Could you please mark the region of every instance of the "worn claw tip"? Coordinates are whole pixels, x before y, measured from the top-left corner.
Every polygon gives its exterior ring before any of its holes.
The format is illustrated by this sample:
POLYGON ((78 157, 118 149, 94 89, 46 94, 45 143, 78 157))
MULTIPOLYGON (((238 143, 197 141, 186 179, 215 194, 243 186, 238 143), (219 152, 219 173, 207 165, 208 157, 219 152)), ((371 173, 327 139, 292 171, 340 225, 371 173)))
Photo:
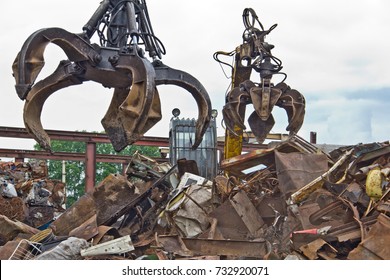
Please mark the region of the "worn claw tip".
POLYGON ((31 89, 31 84, 19 84, 14 86, 18 95, 20 99, 24 100, 31 89))

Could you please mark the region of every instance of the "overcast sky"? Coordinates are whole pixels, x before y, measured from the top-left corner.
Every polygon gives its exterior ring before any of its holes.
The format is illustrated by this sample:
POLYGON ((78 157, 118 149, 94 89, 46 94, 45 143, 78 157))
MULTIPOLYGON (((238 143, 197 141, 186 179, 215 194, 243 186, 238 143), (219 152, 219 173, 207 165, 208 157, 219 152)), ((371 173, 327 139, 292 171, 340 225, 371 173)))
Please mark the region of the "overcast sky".
MULTIPOLYGON (((275 46, 273 54, 283 61, 283 70, 288 76, 286 82, 305 96, 307 104, 304 125, 298 134, 308 140, 311 131, 317 131, 317 143, 338 144, 355 144, 389 140, 390 76, 390 22, 389 17, 390 1, 386 0, 283 0, 263 1, 255 0, 225 1, 199 0, 195 1, 163 0, 146 0, 155 34, 163 43, 167 51, 162 61, 173 68, 184 70, 196 77, 205 87, 210 95, 213 107, 219 111, 218 124, 218 134, 223 135, 224 131, 220 123, 225 94, 230 82, 225 76, 219 64, 212 59, 215 51, 231 51, 242 42, 241 36, 243 31, 242 12, 244 8, 251 7, 256 11, 266 30, 273 24, 279 24, 267 37, 267 41, 275 46)), ((74 0, 60 1, 38 0, 20 0, 16 1, 1 1, 0 66, 0 77, 2 113, 0 126, 24 127, 22 115, 24 102, 19 99, 14 89, 15 82, 12 76, 11 65, 23 43, 32 32, 45 27, 60 27, 74 33, 79 33, 99 4, 99 0, 74 0)), ((110 103, 113 91, 91 81, 81 85, 63 89, 49 97, 43 109, 42 122, 45 129, 103 131, 101 121, 110 103)), ((182 113, 181 117, 197 117, 196 103, 188 92, 171 86, 161 86, 159 90, 162 101, 163 119, 145 135, 167 137, 172 108, 179 107, 182 113)), ((49 45, 45 54, 46 64, 39 78, 43 78, 53 72, 60 60, 67 58, 56 45, 49 45)), ((0 138, 0 147, 31 149, 35 141, 0 138)), ((271 132, 286 133, 287 119, 285 111, 275 107, 274 112, 276 124, 271 132)), ((252 76, 255 83, 259 81, 257 76, 252 76)), ((249 105, 247 111, 254 110, 249 105)))

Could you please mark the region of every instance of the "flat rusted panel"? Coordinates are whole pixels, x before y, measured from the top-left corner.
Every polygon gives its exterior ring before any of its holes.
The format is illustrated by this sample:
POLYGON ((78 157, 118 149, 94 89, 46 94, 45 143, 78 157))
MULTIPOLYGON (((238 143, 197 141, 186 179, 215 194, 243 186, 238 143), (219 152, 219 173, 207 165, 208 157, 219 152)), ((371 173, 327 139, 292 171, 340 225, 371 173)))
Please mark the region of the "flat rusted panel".
POLYGON ((97 214, 97 225, 108 225, 114 220, 119 218, 118 214, 123 209, 129 205, 132 201, 140 196, 138 189, 128 181, 126 177, 119 175, 110 174, 101 182, 96 186, 92 195, 95 202, 97 214))
POLYGON ((287 204, 283 197, 278 193, 279 194, 277 194, 273 196, 266 195, 261 198, 259 202, 256 203, 256 208, 259 214, 262 218, 265 223, 269 226, 273 224, 278 215, 285 216, 287 216, 287 204))
POLYGON ((231 204, 248 229, 252 236, 256 236, 258 232, 264 224, 264 222, 254 206, 244 191, 240 191, 229 200, 231 204))
POLYGON ((2 245, 8 241, 13 240, 18 234, 22 233, 31 234, 31 235, 35 234, 39 232, 39 230, 23 223, 18 221, 13 221, 7 217, 3 215, 0 215, 0 245, 2 245))
POLYGON ((230 256, 253 257, 260 258, 264 258, 269 252, 269 244, 265 241, 225 240, 199 239, 186 238, 182 239, 186 247, 197 255, 207 255, 230 256))
POLYGON ((242 171, 252 168, 261 164, 266 166, 270 166, 275 164, 274 151, 276 150, 280 152, 287 153, 296 152, 313 153, 313 147, 308 143, 304 143, 304 141, 299 138, 295 137, 283 142, 279 143, 274 147, 271 147, 267 149, 261 149, 255 150, 245 154, 243 154, 223 160, 220 165, 221 169, 228 173, 232 175, 239 176, 243 176, 247 175, 242 171))
POLYGON ((278 151, 275 151, 275 160, 277 172, 277 176, 279 181, 279 188, 286 197, 288 197, 292 193, 296 191, 327 171, 328 167, 327 157, 323 154, 314 154, 296 153, 298 152, 290 153, 282 153, 278 151))
POLYGON ((50 225, 50 228, 52 228, 55 235, 64 236, 68 236, 70 231, 80 226, 89 219, 96 214, 96 210, 95 203, 92 196, 87 193, 79 198, 79 199, 50 225))
POLYGON ((138 189, 134 186, 123 176, 110 174, 94 188, 92 192, 84 195, 56 220, 51 225, 54 232, 58 235, 69 235, 69 232, 80 226, 96 214, 97 216, 97 225, 108 225, 119 218, 123 214, 122 211, 130 206, 134 200, 140 196, 138 189))
POLYGON ((220 233, 224 237, 222 238, 226 239, 247 240, 248 236, 250 236, 250 232, 248 230, 246 226, 229 201, 225 201, 224 203, 209 214, 210 217, 217 219, 216 231, 220 233))
POLYGON ((69 232, 69 236, 77 237, 83 239, 88 240, 97 235, 98 233, 97 223, 96 221, 97 217, 96 214, 89 219, 83 223, 83 224, 69 232))
POLYGON ((377 221, 372 227, 365 239, 359 244, 357 248, 351 251, 348 256, 348 259, 355 260, 390 260, 390 217, 381 213, 378 217, 377 221))

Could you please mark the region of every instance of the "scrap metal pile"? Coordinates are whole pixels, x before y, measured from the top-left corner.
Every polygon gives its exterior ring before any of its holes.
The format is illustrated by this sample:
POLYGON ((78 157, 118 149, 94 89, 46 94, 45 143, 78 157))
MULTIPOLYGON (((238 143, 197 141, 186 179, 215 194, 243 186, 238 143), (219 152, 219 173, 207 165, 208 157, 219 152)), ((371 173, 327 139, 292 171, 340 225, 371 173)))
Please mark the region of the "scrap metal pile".
POLYGON ((33 161, 29 162, 0 162, 0 182, 1 186, 0 193, 0 213, 11 219, 15 219, 34 227, 39 228, 51 221, 65 211, 65 202, 66 198, 65 191, 65 183, 58 180, 49 179, 47 166, 45 161, 33 161))
POLYGON ((343 147, 326 153, 295 135, 288 140, 269 144, 269 148, 258 150, 222 161, 221 168, 225 173, 209 179, 187 172, 186 168, 193 170, 194 162, 183 160, 173 167, 167 163, 159 164, 141 154, 135 154, 126 171, 127 175, 112 174, 99 183, 92 192, 87 193, 44 229, 26 225, 13 216, 1 215, 0 233, 2 240, 0 255, 2 259, 217 259, 390 259, 389 239, 390 233, 390 142, 343 147))

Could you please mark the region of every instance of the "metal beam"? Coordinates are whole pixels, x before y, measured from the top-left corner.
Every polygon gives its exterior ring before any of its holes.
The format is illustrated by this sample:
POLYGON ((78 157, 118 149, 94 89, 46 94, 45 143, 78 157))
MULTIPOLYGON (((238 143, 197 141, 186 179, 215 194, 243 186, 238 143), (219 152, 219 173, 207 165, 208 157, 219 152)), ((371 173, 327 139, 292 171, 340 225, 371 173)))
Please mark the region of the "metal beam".
MULTIPOLYGON (((84 142, 107 143, 111 143, 106 133, 82 132, 69 131, 53 130, 45 130, 48 134, 51 139, 56 140, 73 141, 84 142)), ((21 138, 25 138, 32 139, 33 137, 29 134, 25 128, 9 127, 0 126, 0 137, 21 138)), ((145 146, 169 147, 169 138, 161 137, 143 137, 134 143, 134 145, 145 146)))
POLYGON ((94 142, 87 142, 86 146, 85 161, 85 191, 87 192, 92 191, 95 185, 96 175, 96 143, 94 142))
MULTIPOLYGON (((50 138, 54 140, 75 141, 84 142, 107 143, 111 143, 106 133, 79 132, 72 131, 50 130, 46 130, 50 138)), ((32 139, 32 137, 25 128, 9 127, 0 126, 0 137, 23 138, 32 139)), ((145 146, 169 147, 169 138, 161 137, 150 137, 144 136, 139 140, 134 143, 134 145, 145 146)), ((266 148, 267 145, 261 144, 257 144, 243 143, 243 151, 248 152, 253 150, 266 148)), ((223 151, 224 147, 224 141, 218 141, 218 149, 223 151)))
MULTIPOLYGON (((51 153, 46 151, 24 150, 16 149, 0 149, 0 157, 13 158, 17 159, 32 158, 50 160, 55 160, 78 161, 85 161, 85 153, 61 152, 55 152, 51 153)), ((133 156, 126 155, 100 154, 96 154, 96 162, 116 163, 125 165, 130 162, 133 156)), ((157 158, 152 158, 158 162, 167 162, 169 159, 157 158)))

